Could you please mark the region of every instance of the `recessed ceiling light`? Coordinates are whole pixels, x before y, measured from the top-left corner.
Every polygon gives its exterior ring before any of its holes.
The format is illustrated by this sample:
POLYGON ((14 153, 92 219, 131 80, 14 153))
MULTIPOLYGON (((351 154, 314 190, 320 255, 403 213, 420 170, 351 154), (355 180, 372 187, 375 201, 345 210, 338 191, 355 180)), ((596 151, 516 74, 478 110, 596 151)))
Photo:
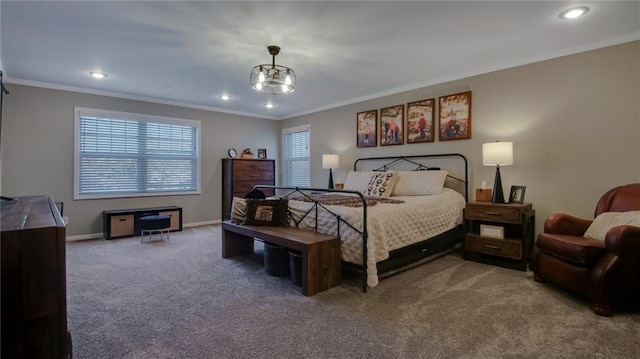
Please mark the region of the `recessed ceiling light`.
POLYGON ((225 95, 220 95, 219 97, 223 100, 227 101, 228 100, 231 98, 229 95, 223 94, 225 95))
POLYGON ((584 15, 585 14, 590 10, 587 6, 579 6, 581 7, 577 7, 566 10, 560 13, 559 16, 562 19, 574 19, 584 15))
POLYGON ((88 74, 97 79, 102 79, 108 77, 108 75, 104 73, 100 72, 88 72, 90 73, 88 74))
POLYGON ((270 108, 269 109, 274 107, 274 104, 272 103, 266 103, 265 106, 266 108, 270 108))

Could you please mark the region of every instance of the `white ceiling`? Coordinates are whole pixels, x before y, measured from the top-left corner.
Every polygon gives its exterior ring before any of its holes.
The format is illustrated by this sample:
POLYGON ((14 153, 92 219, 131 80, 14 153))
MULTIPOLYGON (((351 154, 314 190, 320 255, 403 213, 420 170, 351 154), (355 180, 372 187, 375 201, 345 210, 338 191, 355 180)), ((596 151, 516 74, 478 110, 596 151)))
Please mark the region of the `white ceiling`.
POLYGON ((274 119, 287 118, 482 73, 634 40, 640 39, 640 1, 522 1, 500 2, 472 1, 374 1, 331 1, 248 2, 244 1, 167 2, 149 1, 2 1, 0 5, 0 61, 6 82, 79 91, 179 105, 274 119), (283 48, 275 62, 295 69, 299 83, 294 93, 287 95, 267 95, 254 92, 249 86, 249 73, 253 66, 272 61, 266 47, 273 44, 283 48), (574 21, 559 20, 558 13, 575 5, 588 5, 590 9, 586 16, 574 21), (96 70, 108 73, 108 79, 95 80, 87 74, 96 70), (218 97, 228 93, 233 98, 225 102, 218 97), (270 100, 276 105, 272 110, 263 106, 270 100))

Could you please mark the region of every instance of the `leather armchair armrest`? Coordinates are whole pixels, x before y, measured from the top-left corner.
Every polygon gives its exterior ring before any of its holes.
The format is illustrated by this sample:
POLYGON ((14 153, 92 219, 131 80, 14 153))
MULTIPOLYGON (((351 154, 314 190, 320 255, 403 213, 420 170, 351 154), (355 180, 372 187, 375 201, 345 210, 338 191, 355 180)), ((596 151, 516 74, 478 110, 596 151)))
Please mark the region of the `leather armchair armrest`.
POLYGON ((558 213, 560 214, 553 214, 546 219, 544 225, 544 229, 545 233, 563 234, 582 237, 593 221, 576 217, 566 214, 558 213))
POLYGON ((640 256, 640 227, 628 225, 622 225, 611 228, 607 233, 605 239, 605 246, 607 250, 616 254, 623 258, 632 258, 635 262, 640 256))

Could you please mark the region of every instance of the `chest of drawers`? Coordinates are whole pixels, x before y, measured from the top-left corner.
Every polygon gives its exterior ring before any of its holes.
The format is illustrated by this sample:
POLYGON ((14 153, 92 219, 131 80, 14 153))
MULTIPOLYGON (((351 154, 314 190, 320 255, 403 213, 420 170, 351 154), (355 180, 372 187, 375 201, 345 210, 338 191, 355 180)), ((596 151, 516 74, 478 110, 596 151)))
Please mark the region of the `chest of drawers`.
MULTIPOLYGON (((223 166, 222 177, 222 219, 226 220, 230 219, 230 213, 233 197, 242 197, 256 185, 275 185, 275 160, 261 159, 222 159, 223 166)), ((274 194, 272 190, 263 190, 268 197, 274 194)))

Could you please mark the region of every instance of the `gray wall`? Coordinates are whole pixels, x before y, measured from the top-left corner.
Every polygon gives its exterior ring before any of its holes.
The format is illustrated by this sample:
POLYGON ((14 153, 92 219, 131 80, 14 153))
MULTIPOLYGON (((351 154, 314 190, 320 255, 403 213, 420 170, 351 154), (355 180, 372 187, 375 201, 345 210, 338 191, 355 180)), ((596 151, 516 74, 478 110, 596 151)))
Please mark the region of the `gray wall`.
POLYGON ((185 223, 202 223, 220 219, 221 159, 229 148, 266 148, 270 158, 278 158, 281 128, 311 123, 311 186, 325 187, 329 175, 321 167, 321 154, 332 152, 340 154, 341 170, 336 173, 337 180, 349 169, 356 158, 386 155, 461 152, 470 160, 471 192, 484 180, 492 184, 495 168, 481 166, 481 143, 498 140, 514 142, 514 164, 501 170, 505 192, 512 185, 527 185, 525 200, 532 203, 537 212, 537 231, 541 231, 543 219, 553 212, 565 212, 591 218, 597 200, 602 193, 617 185, 640 180, 640 41, 624 44, 440 84, 278 122, 178 107, 10 84, 11 94, 5 98, 2 146, 2 195, 50 194, 65 203, 65 215, 69 215, 68 235, 78 236, 101 232, 101 210, 161 205, 176 205, 184 207, 185 223), (100 200, 73 201, 73 106, 80 106, 199 120, 203 122, 202 147, 202 195, 100 200), (465 140, 360 149, 355 147, 355 117, 357 112, 385 107, 469 90, 472 91, 472 139, 465 140))
POLYGON ((278 158, 280 131, 276 121, 220 113, 152 103, 11 84, 7 84, 11 93, 5 97, 2 136, 2 194, 8 196, 19 196, 39 194, 50 194, 55 200, 64 202, 64 214, 69 217, 67 236, 84 236, 102 232, 102 211, 106 210, 171 205, 182 206, 185 225, 221 220, 221 158, 227 157, 227 149, 234 146, 239 152, 248 147, 255 152, 257 148, 267 148, 268 158, 278 158), (73 200, 74 112, 76 106, 189 119, 202 121, 201 172, 201 195, 145 197, 118 199, 73 200))
POLYGON ((507 195, 511 185, 527 185, 525 201, 533 203, 536 213, 537 233, 541 230, 544 219, 553 212, 566 212, 592 219, 595 205, 601 194, 611 187, 640 180, 640 41, 624 44, 454 81, 282 121, 281 128, 305 124, 311 124, 312 186, 326 186, 328 172, 321 168, 321 154, 333 152, 340 155, 340 166, 343 171, 350 169, 357 158, 389 155, 458 152, 468 157, 470 164, 472 201, 475 188, 479 188, 482 180, 493 183, 495 168, 482 166, 482 143, 498 140, 514 142, 514 165, 503 167, 501 171, 503 186, 507 195), (421 144, 356 149, 355 120, 357 112, 432 98, 464 91, 472 91, 472 139, 421 144))

